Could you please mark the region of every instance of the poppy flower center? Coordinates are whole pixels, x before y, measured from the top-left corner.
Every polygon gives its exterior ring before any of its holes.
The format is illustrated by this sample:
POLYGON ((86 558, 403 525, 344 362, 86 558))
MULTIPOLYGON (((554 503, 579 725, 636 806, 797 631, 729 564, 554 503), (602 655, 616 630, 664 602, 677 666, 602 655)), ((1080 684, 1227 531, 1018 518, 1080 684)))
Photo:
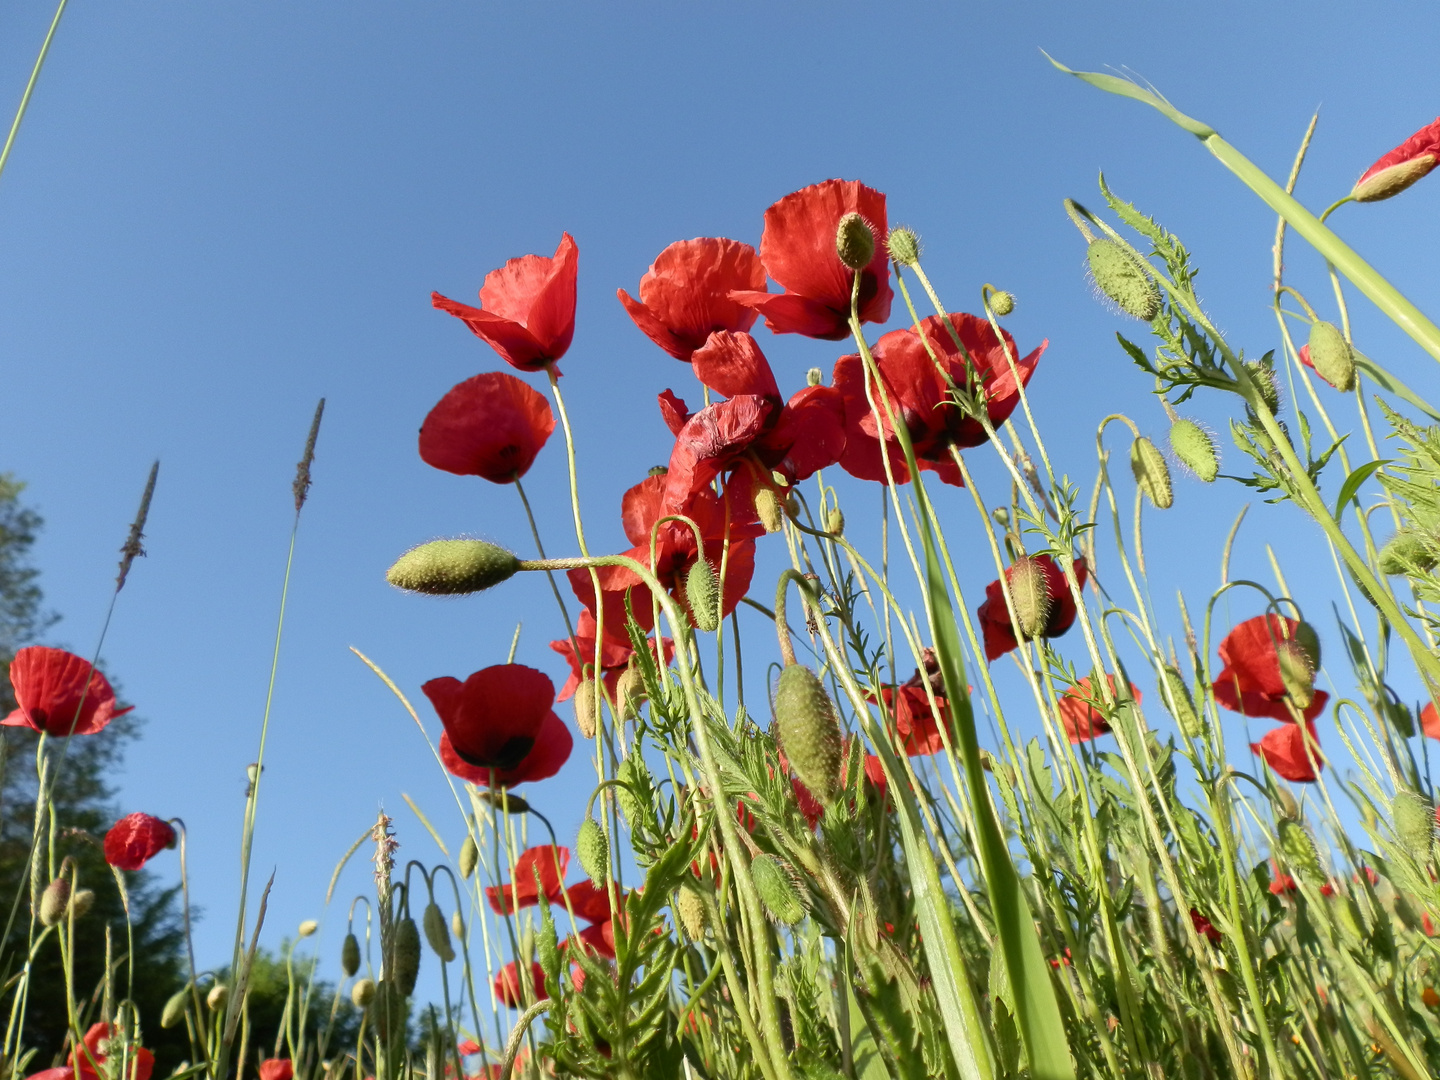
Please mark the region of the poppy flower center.
POLYGON ((516 768, 532 750, 536 741, 534 737, 522 736, 514 736, 509 739, 488 759, 468 753, 458 745, 453 746, 457 754, 465 762, 478 768, 491 768, 499 770, 510 770, 516 768))

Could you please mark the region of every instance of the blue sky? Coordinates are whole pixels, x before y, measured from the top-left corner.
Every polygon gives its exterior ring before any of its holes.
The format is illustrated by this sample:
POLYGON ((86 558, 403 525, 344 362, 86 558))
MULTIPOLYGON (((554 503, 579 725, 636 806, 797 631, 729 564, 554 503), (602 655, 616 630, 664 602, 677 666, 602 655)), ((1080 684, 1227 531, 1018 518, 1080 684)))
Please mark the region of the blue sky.
MULTIPOLYGON (((104 654, 147 726, 116 781, 124 808, 184 817, 190 828, 201 964, 229 959, 246 763, 254 759, 292 507, 288 487, 316 398, 329 402, 298 547, 255 855, 260 878, 277 869, 266 942, 319 913, 332 865, 383 805, 395 817, 408 857, 436 853, 400 795, 411 795, 456 841, 461 830, 438 770, 403 711, 346 647, 364 649, 418 702, 421 681, 503 661, 518 618, 525 621, 517 660, 563 675, 546 644, 560 629, 542 580, 459 602, 429 602, 390 591, 382 571, 413 542, 463 531, 529 550, 514 492, 428 469, 414 451, 418 423, 451 384, 504 364, 456 321, 430 308, 430 290, 470 300, 487 271, 524 252, 550 253, 567 229, 581 247, 576 340, 564 363, 592 544, 619 549, 618 497, 669 451, 653 396, 667 386, 695 396, 689 372, 641 336, 616 301, 669 241, 710 234, 758 243, 763 209, 790 190, 830 177, 857 178, 888 193, 890 216, 925 237, 927 269, 952 308, 974 308, 986 280, 1019 295, 1009 326, 1023 349, 1051 340, 1031 393, 1051 447, 1088 492, 1096 423, 1116 410, 1160 434, 1164 417, 1113 341, 1121 322, 1093 300, 1082 273, 1083 246, 1059 207, 1066 195, 1097 205, 1096 172, 1187 240, 1203 270, 1202 293, 1222 328, 1254 355, 1278 345, 1267 294, 1274 218, 1191 138, 1143 107, 1098 93, 1051 70, 1040 48, 1077 68, 1134 70, 1275 174, 1283 174, 1314 109, 1322 120, 1299 195, 1317 209, 1345 192, 1365 165, 1440 112, 1439 25, 1426 5, 1313 3, 715 4, 256 2, 74 0, 0 187, 0 468, 18 474, 49 524, 36 554, 50 604, 65 616, 53 639, 88 653, 100 628, 120 544, 151 460, 163 461, 147 549, 120 601, 104 654)), ((1172 512, 1149 518, 1147 546, 1164 615, 1178 586, 1198 606, 1218 582, 1219 547, 1244 496, 1236 486, 1184 484, 1172 512)), ((1341 211, 1337 228, 1423 307, 1440 308, 1434 248, 1440 181, 1390 203, 1341 211)), ((1235 570, 1267 580, 1264 542, 1281 545, 1332 650, 1340 650, 1325 612, 1334 577, 1310 527, 1291 508, 1265 508, 1242 532, 1235 570)), ((0 10, 0 105, 17 100, 52 9, 24 0, 0 10)), ((572 548, 559 434, 527 480, 550 549, 572 548)), ((1433 363, 1362 303, 1354 304, 1360 346, 1424 392, 1433 363)), ((787 394, 841 349, 756 331, 787 394)), ((572 831, 591 783, 581 756, 533 796, 572 831)), ((1317 260, 1293 242, 1291 272, 1315 299, 1327 299, 1317 260)), ((965 500, 948 495, 960 548, 979 539, 965 500)), ((972 607, 993 570, 977 547, 966 595, 972 607)), ((1192 411, 1223 432, 1232 406, 1211 397, 1192 411)), ((339 896, 367 887, 358 862, 339 896)), ((857 485, 846 513, 864 520, 857 485)))

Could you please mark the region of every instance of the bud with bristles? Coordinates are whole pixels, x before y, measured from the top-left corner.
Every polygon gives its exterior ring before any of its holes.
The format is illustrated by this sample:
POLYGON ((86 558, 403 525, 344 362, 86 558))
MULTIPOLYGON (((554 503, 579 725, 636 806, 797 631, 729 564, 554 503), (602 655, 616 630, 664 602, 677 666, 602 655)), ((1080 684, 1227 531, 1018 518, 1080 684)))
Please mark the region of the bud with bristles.
POLYGON ((750 869, 752 880, 768 914, 778 922, 787 926, 796 924, 805 916, 806 908, 795 871, 776 856, 761 853, 752 859, 750 869))
POLYGON ((446 963, 453 962, 456 956, 443 913, 437 904, 432 901, 425 908, 422 919, 426 939, 433 951, 446 963))
POLYGON ((1015 300, 1013 294, 1006 291, 998 291, 991 294, 989 299, 991 311, 998 317, 1004 317, 1010 315, 1015 309, 1015 300))
POLYGON ((85 916, 94 904, 95 894, 91 889, 79 889, 72 894, 68 908, 67 915, 77 921, 85 916))
POLYGON ((1040 635, 1047 626, 1052 607, 1048 581, 1043 567, 1035 560, 1027 556, 1017 561, 1006 574, 1006 582, 1018 625, 1023 637, 1030 639, 1040 635))
POLYGON ((832 508, 827 515, 826 524, 826 531, 833 536, 839 536, 843 535, 845 523, 844 515, 841 509, 837 506, 832 508))
POLYGON ((1311 327, 1307 351, 1311 365, 1319 376, 1336 389, 1346 393, 1354 388, 1356 368, 1353 349, 1339 328, 1330 322, 1316 320, 1311 327))
POLYGON ((189 984, 171 996, 166 1002, 162 1010, 160 1023, 162 1028, 169 1029, 178 1025, 184 1018, 190 992, 189 984))
POLYGON ((596 885, 603 885, 606 880, 609 867, 609 849, 607 837, 598 822, 592 817, 588 817, 582 821, 577 838, 576 853, 582 869, 596 885))
POLYGON ((831 806, 841 793, 842 746, 839 722, 832 702, 819 678, 805 666, 793 662, 784 668, 779 678, 774 707, 780 741, 789 762, 799 780, 825 806, 831 806))
POLYGON ((1293 819, 1284 819, 1279 823, 1278 834, 1286 865, 1308 883, 1318 886, 1323 883, 1323 872, 1313 840, 1301 824, 1293 819))
POLYGON ((576 724, 581 734, 587 739, 594 739, 596 732, 596 717, 597 695, 596 684, 593 679, 585 678, 578 685, 574 694, 573 702, 576 724))
POLYGON ((706 926, 706 912, 703 900, 699 893, 689 885, 680 885, 675 909, 679 920, 689 938, 697 942, 703 939, 706 926))
POLYGON ((1301 642, 1295 638, 1276 642, 1276 654, 1282 683, 1295 706, 1302 711, 1310 706, 1314 698, 1314 671, 1310 657, 1301 642))
POLYGON ((1393 831, 1401 847, 1422 866, 1430 862, 1435 824, 1435 810, 1430 801, 1414 791, 1403 790, 1396 792, 1391 805, 1393 831))
POLYGON ((873 260, 875 249, 875 239, 873 231, 861 215, 850 211, 842 217, 837 227, 836 240, 836 251, 841 261, 851 270, 863 270, 873 260))
POLYGON ((647 772, 644 763, 634 752, 623 759, 617 769, 616 779, 620 782, 614 789, 617 804, 623 816, 633 830, 643 810, 640 799, 635 794, 636 790, 644 790, 649 786, 647 772))
POLYGON ((459 851, 458 866, 462 877, 467 879, 474 873, 478 863, 478 848, 472 836, 467 833, 459 851))
POLYGON ((1097 288, 1124 312, 1142 321, 1152 321, 1160 309, 1161 299, 1157 286, 1140 260, 1115 241, 1101 237, 1090 242, 1087 257, 1090 272, 1097 288))
POLYGON ((357 936, 353 932, 349 932, 342 943, 341 956, 341 967, 345 977, 353 977, 359 970, 361 963, 361 951, 357 936))
POLYGON ((1190 739, 1197 739, 1202 735, 1203 730, 1200 719, 1195 710, 1190 692, 1180 672, 1167 664, 1162 670, 1165 693, 1162 697, 1166 708, 1170 711, 1181 731, 1190 739))
POLYGON ((556 930, 549 903, 543 897, 540 904, 541 920, 535 943, 535 953, 547 980, 558 979, 561 968, 561 961, 556 930))
POLYGON ((519 561, 515 555, 496 545, 476 539, 443 539, 420 545, 401 556, 387 572, 387 580, 391 585, 410 591, 435 595, 467 594, 488 589, 506 580, 519 570, 519 561))
POLYGON ((218 1012, 225 1008, 229 992, 228 986, 222 983, 216 983, 209 991, 206 997, 206 1006, 213 1012, 218 1012))
POLYGON ((421 955, 420 937, 419 930, 413 918, 408 917, 398 921, 393 928, 390 961, 387 972, 388 979, 403 996, 408 997, 413 994, 417 981, 421 955))
POLYGON ((307 938, 317 932, 318 928, 318 921, 312 919, 302 921, 297 930, 297 936, 301 939, 307 938))
POLYGON ((42 892, 39 905, 38 916, 43 926, 50 927, 59 923, 65 916, 71 893, 70 881, 62 876, 51 881, 42 892))
POLYGON ((1278 414, 1280 407, 1280 394, 1278 382, 1273 367, 1269 364, 1260 360, 1244 361, 1244 366, 1254 382, 1262 400, 1272 414, 1278 414))
POLYGON ((353 1004, 359 1008, 366 1008, 372 1003, 376 995, 376 983, 368 977, 357 980, 352 987, 350 996, 353 1004))
POLYGON ((1173 504, 1173 489, 1169 468, 1162 453, 1146 436, 1140 436, 1132 444, 1130 456, 1132 472, 1138 486, 1157 509, 1169 509, 1173 504))
POLYGON ((1403 529, 1388 541, 1379 553, 1379 566, 1383 574, 1390 575, 1424 573, 1434 568, 1437 563, 1435 542, 1421 533, 1403 529))
POLYGON ((808 370, 806 378, 807 386, 814 387, 822 384, 823 379, 823 372, 821 368, 816 367, 808 370))
POLYGON ((1174 422, 1169 433, 1170 446, 1176 457, 1185 468, 1199 479, 1208 484, 1218 477, 1219 461, 1215 440, 1208 431, 1195 421, 1187 418, 1180 418, 1174 422))
POLYGON ((638 715, 640 706, 646 701, 648 694, 642 673, 638 666, 632 662, 625 668, 616 684, 616 696, 621 718, 627 718, 638 715))
POLYGON ((921 243, 917 234, 910 227, 898 226, 888 232, 887 247, 891 260, 901 266, 911 266, 918 262, 921 255, 921 243))
POLYGON ((754 492, 754 507, 758 518, 767 533, 779 532, 783 524, 781 504, 777 492, 767 485, 759 485, 754 492))
POLYGON ((702 632, 713 632, 719 627, 721 614, 719 582, 713 569, 702 553, 687 572, 686 585, 686 595, 693 625, 702 632))

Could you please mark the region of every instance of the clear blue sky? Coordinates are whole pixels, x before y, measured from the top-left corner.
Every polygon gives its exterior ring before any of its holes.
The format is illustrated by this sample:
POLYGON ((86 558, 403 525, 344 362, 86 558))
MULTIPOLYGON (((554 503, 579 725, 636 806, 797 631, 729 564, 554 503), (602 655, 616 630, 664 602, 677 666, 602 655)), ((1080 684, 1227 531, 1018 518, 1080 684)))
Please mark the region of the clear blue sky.
MULTIPOLYGON (((1388 3, 663 4, 73 0, 0 190, 0 467, 23 478, 49 525, 37 552, 49 603, 65 616, 53 640, 88 653, 100 628, 119 546, 151 460, 163 460, 147 549, 120 601, 104 654, 147 726, 116 781, 124 809, 184 817, 190 828, 201 965, 229 959, 246 766, 255 753, 292 506, 288 486, 316 398, 329 401, 296 561, 256 849, 258 876, 278 870, 264 939, 272 944, 319 910, 333 863, 383 804, 397 820, 404 854, 429 860, 436 851, 400 797, 408 792, 457 840, 462 831, 434 762, 395 701, 346 649, 353 644, 377 659, 417 701, 423 680, 501 662, 522 614, 520 661, 564 674, 545 644, 560 628, 541 580, 460 602, 429 602, 390 591, 381 574, 396 554, 418 540, 466 531, 529 550, 513 491, 430 470, 414 450, 419 421, 452 383, 504 364, 455 320, 430 308, 429 290, 471 300, 485 273, 516 254, 551 252, 565 229, 580 243, 580 309, 564 382, 576 419, 592 542, 619 549, 618 496, 669 452, 653 396, 668 386, 694 397, 689 372, 642 337, 616 301, 667 242, 705 234, 758 243, 763 209, 786 192, 828 177, 858 178, 888 193, 891 221, 913 224, 926 240, 928 270, 953 308, 974 308, 985 280, 1019 294, 1009 326, 1023 348, 1051 339, 1031 393, 1065 468, 1089 491, 1096 422, 1121 409, 1157 433, 1164 417, 1113 341, 1120 322, 1093 300, 1082 276, 1083 247, 1059 207, 1067 194, 1095 204, 1097 171, 1188 241, 1203 268, 1202 291, 1222 327, 1253 355, 1278 345, 1267 297, 1274 218, 1191 138, 1143 107, 1100 94, 1051 70, 1040 48, 1078 68, 1130 68, 1280 175, 1316 107, 1322 122, 1300 195, 1317 209, 1341 195, 1369 162, 1440 112, 1440 24, 1431 5, 1388 3)), ((1391 203, 1342 211, 1338 228, 1424 307, 1440 309, 1439 178, 1391 203)), ((1218 580, 1219 547, 1243 493, 1188 483, 1168 516, 1152 515, 1146 538, 1166 618, 1177 585, 1199 606, 1218 580)), ((1340 650, 1324 608, 1333 576, 1296 511, 1264 507, 1243 533, 1235 569, 1267 580, 1263 541, 1285 544, 1335 661, 1340 650)), ((17 101, 52 8, 19 0, 0 8, 0 106, 17 101)), ((529 477, 550 548, 571 550, 559 434, 529 477)), ((1433 364, 1357 302, 1360 345, 1420 388, 1435 386, 1433 364)), ((833 345, 756 331, 787 394, 840 353, 833 345)), ((572 831, 592 777, 579 754, 557 779, 527 792, 572 831)), ((1315 258, 1292 245, 1295 280, 1325 298, 1315 258)), ((961 547, 977 536, 965 501, 948 497, 961 547)), ((964 581, 972 607, 993 570, 979 554, 964 581)), ((1209 398, 1194 411, 1223 432, 1230 404, 1209 398)), ((360 862, 340 889, 342 901, 368 885, 360 862)))

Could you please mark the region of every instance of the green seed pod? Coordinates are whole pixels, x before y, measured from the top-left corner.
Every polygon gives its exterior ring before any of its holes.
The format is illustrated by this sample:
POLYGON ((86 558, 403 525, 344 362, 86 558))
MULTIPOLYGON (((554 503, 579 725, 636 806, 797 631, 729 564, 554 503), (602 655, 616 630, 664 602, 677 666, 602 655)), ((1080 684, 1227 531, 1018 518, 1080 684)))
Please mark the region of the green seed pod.
POLYGON ((42 892, 38 909, 38 916, 43 926, 48 927, 56 925, 65 917, 71 894, 70 881, 63 876, 51 881, 42 892))
POLYGON ((908 227, 898 226, 890 230, 887 239, 887 248, 891 259, 898 265, 911 266, 918 262, 921 252, 921 245, 917 234, 908 227))
POLYGON ((454 962, 456 955, 445 919, 441 910, 432 900, 426 907, 422 917, 422 921, 426 939, 433 951, 446 963, 454 962))
POLYGON ((519 570, 519 560, 512 553, 485 541, 469 539, 443 539, 420 545, 403 554, 387 572, 387 581, 394 586, 409 591, 435 595, 467 594, 488 589, 506 580, 519 570))
POLYGON ((547 979, 558 979, 561 968, 561 962, 555 926, 549 903, 543 897, 540 904, 541 914, 541 921, 535 944, 536 956, 547 979))
POLYGON ((596 684, 593 679, 585 678, 578 685, 573 697, 573 706, 576 723, 580 732, 587 740, 594 739, 596 732, 596 715, 597 697, 596 684))
POLYGON ((1278 825, 1278 836, 1286 865, 1304 881, 1317 887, 1323 884, 1324 879, 1319 857, 1312 838, 1300 823, 1292 819, 1283 819, 1278 825))
POLYGON ((761 853, 752 859, 750 869, 752 880, 768 913, 778 922, 787 926, 796 924, 804 917, 806 910, 795 871, 775 856, 761 853))
POLYGON ((1422 533, 1409 530, 1402 530, 1394 535, 1379 552, 1379 565, 1381 572, 1387 575, 1414 574, 1427 572, 1434 568, 1437 562, 1434 543, 1422 533))
POLYGON ((1308 663, 1309 669, 1313 673, 1319 671, 1321 656, 1321 648, 1317 633, 1309 623, 1302 621, 1298 621, 1293 633, 1293 638, 1301 648, 1308 663))
POLYGON ((1028 639, 1033 638, 1044 632, 1050 616, 1052 605, 1047 578, 1043 569, 1037 561, 1027 556, 1014 563, 1006 573, 1006 582, 1019 627, 1023 636, 1028 639))
POLYGON ((352 931, 346 935, 342 943, 341 956, 341 967, 345 977, 353 977, 358 971, 361 965, 361 951, 357 936, 352 931))
POLYGON ((1169 432, 1170 447, 1178 460, 1190 472, 1205 483, 1212 483, 1218 477, 1219 461, 1216 443, 1211 434, 1192 419, 1182 418, 1175 421, 1169 432))
POLYGON ((623 671, 616 685, 616 695, 621 717, 626 719, 638 716, 640 707, 649 698, 641 669, 632 662, 623 671))
POLYGON ((391 954, 387 975, 396 990, 405 998, 413 994, 418 977, 421 954, 419 930, 413 918, 408 917, 398 921, 392 931, 391 954))
POLYGON ((1147 437, 1141 436, 1132 443, 1130 458, 1132 471, 1139 488, 1157 509, 1169 509, 1173 504, 1173 488, 1169 468, 1162 453, 1147 437))
POLYGON ((1152 320, 1160 309, 1161 299, 1157 286, 1141 262, 1117 242, 1101 237, 1090 242, 1087 254, 1089 270, 1097 288, 1127 314, 1146 322, 1152 320))
POLYGON ((774 706, 781 745, 797 777, 824 806, 832 805, 841 792, 842 750, 840 727, 834 707, 819 678, 805 666, 792 662, 785 667, 779 677, 774 706))
POLYGON ((1420 865, 1424 866, 1430 861, 1435 825, 1435 810, 1430 801, 1414 791, 1403 790, 1396 793, 1391 803, 1392 825, 1397 841, 1420 865))
POLYGON ((826 531, 832 535, 837 537, 843 535, 845 523, 844 514, 838 506, 831 509, 827 515, 826 524, 826 531))
POLYGON ((459 851, 458 866, 462 878, 467 879, 473 875, 478 864, 478 848, 472 836, 467 833, 459 851))
POLYGON ((706 926, 706 912, 703 900, 699 893, 689 885, 680 885, 676 905, 676 914, 681 925, 690 939, 697 942, 703 939, 706 926))
POLYGON ((216 983, 209 991, 206 997, 207 1008, 214 1012, 219 1012, 225 1008, 228 998, 229 990, 228 986, 222 983, 216 983))
POLYGON ((607 837, 598 822, 592 817, 587 817, 580 825, 576 845, 576 854, 582 868, 596 886, 602 886, 606 880, 609 863, 609 849, 607 837))
POLYGON ((1244 361, 1244 367, 1254 382, 1261 398, 1268 410, 1273 414, 1278 414, 1280 410, 1280 391, 1276 375, 1272 366, 1263 360, 1244 361))
POLYGON ((767 485, 761 485, 754 491, 754 505, 759 521, 768 534, 780 531, 783 525, 783 511, 777 491, 767 485))
POLYGON ((997 291, 990 295, 990 307, 995 316, 1003 318, 1013 313, 1015 306, 1014 295, 1006 291, 997 291))
POLYGON ((721 612, 719 583, 714 570, 703 556, 698 557, 686 575, 686 597, 690 610, 692 622, 696 629, 706 633, 715 631, 720 624, 721 612))
POLYGON ((1308 654, 1299 640, 1289 639, 1276 643, 1276 654, 1282 682, 1294 705, 1301 710, 1307 709, 1314 699, 1314 671, 1308 654))
POLYGON ((172 995, 166 1002, 162 1010, 160 1023, 162 1028, 169 1029, 178 1025, 184 1018, 191 987, 187 984, 184 988, 172 995))
POLYGON ((874 233, 866 221, 858 213, 849 212, 842 217, 837 227, 836 240, 836 251, 841 261, 851 270, 863 270, 874 257, 875 247, 874 233))
POLYGON ((631 755, 622 760, 616 771, 616 779, 621 782, 613 789, 619 809, 633 831, 642 813, 642 806, 635 792, 649 789, 648 772, 643 762, 633 751, 631 755))
POLYGON ((1182 732, 1190 739, 1199 739, 1203 733, 1201 722, 1194 708, 1192 697, 1181 673, 1173 667, 1166 665, 1162 670, 1164 684, 1162 698, 1167 709, 1173 716, 1182 732))
POLYGON ((77 921, 84 917, 89 911, 93 905, 95 898, 94 892, 89 889, 81 889, 74 892, 71 897, 67 914, 77 921))
POLYGON ((1318 375, 1337 390, 1348 392, 1354 388, 1356 368, 1353 349, 1338 327, 1326 321, 1317 321, 1312 324, 1308 342, 1308 354, 1311 364, 1318 375))

